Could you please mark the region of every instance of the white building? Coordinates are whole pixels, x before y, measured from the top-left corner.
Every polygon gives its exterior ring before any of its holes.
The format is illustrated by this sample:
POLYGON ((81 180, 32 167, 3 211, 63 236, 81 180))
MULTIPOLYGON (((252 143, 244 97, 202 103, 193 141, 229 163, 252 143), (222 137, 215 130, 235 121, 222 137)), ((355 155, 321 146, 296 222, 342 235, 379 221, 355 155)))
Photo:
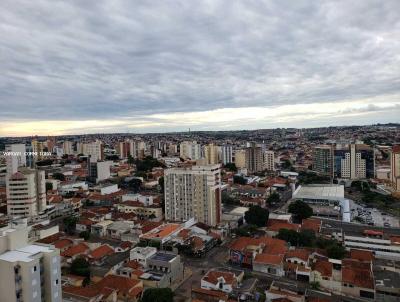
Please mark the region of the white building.
POLYGON ((38 302, 46 301, 57 302, 62 302, 61 283, 61 274, 59 250, 49 245, 40 245, 38 244, 28 245, 28 230, 25 228, 13 228, 7 227, 0 229, 0 291, 1 295, 0 300, 3 302, 18 302, 23 301, 38 302))
POLYGON ((209 144, 204 147, 204 152, 206 163, 206 164, 211 165, 218 164, 219 160, 218 159, 219 147, 213 144, 209 144))
POLYGON ((9 176, 17 172, 19 167, 24 166, 26 166, 26 158, 25 151, 26 153, 26 148, 25 144, 11 144, 5 146, 6 161, 7 169, 7 175, 9 176))
POLYGON ((146 268, 147 266, 147 260, 152 256, 157 253, 157 248, 153 247, 134 247, 130 252, 130 260, 132 261, 136 261, 146 268))
POLYGON ((73 143, 70 141, 64 141, 63 144, 63 153, 66 154, 70 155, 74 154, 73 143))
POLYGON ((230 145, 224 145, 222 146, 221 147, 221 162, 225 165, 233 162, 233 147, 230 145))
POLYGON ((19 171, 6 178, 7 208, 8 215, 13 216, 30 217, 37 216, 41 212, 45 210, 46 206, 45 172, 41 170, 37 170, 21 167, 19 171))
POLYGON ((270 171, 275 171, 275 160, 274 151, 264 151, 263 162, 264 169, 270 171))
POLYGON ((94 141, 96 142, 84 143, 82 146, 82 152, 83 154, 91 157, 91 162, 94 162, 105 159, 104 158, 103 147, 103 143, 99 140, 94 141))
POLYGON ((110 168, 114 162, 110 161, 100 161, 98 162, 92 162, 90 163, 90 167, 89 176, 93 179, 95 179, 96 183, 100 181, 108 179, 111 175, 110 168))
POLYGON ((390 178, 392 186, 395 191, 400 191, 400 146, 394 146, 391 153, 390 154, 390 160, 391 165, 390 174, 390 178))
POLYGON ((197 160, 201 158, 201 145, 199 144, 195 141, 185 141, 180 144, 180 157, 184 159, 186 159, 197 160))
POLYGON ((221 192, 220 188, 221 182, 220 165, 206 165, 204 166, 195 166, 188 168, 174 168, 165 170, 164 183, 165 181, 165 211, 166 219, 173 221, 186 221, 193 217, 198 221, 211 225, 215 225, 220 222, 221 212, 221 192))

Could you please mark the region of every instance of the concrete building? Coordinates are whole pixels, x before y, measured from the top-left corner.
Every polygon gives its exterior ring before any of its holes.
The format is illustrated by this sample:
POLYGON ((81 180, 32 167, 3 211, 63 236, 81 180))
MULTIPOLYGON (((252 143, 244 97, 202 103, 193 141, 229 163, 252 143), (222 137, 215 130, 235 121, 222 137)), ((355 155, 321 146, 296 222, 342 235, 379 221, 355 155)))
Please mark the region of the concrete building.
POLYGON ((230 145, 224 145, 219 149, 221 150, 220 155, 221 153, 220 157, 222 164, 227 165, 225 164, 232 163, 233 161, 233 147, 230 145))
POLYGON ((188 168, 173 168, 165 170, 164 183, 165 181, 165 215, 167 220, 178 221, 186 221, 193 217, 198 221, 211 225, 215 225, 220 222, 221 212, 221 192, 220 188, 221 182, 221 176, 220 165, 208 165, 204 166, 195 166, 188 168))
POLYGON ((171 287, 173 283, 178 282, 183 279, 184 275, 184 268, 183 263, 181 260, 180 255, 167 252, 163 251, 159 251, 147 259, 147 265, 150 270, 146 271, 146 275, 140 277, 144 283, 144 285, 148 284, 149 285, 154 284, 154 287, 171 287))
POLYGON ((218 164, 219 160, 218 159, 219 147, 213 144, 209 144, 204 147, 204 151, 206 163, 207 165, 211 165, 218 164))
POLYGON ((71 155, 75 153, 74 150, 73 146, 73 142, 69 141, 64 141, 63 144, 63 153, 66 154, 71 155))
POLYGON ((19 167, 24 166, 26 166, 26 158, 25 151, 26 153, 26 148, 25 144, 11 144, 5 146, 6 161, 7 171, 7 175, 9 176, 17 172, 19 167))
POLYGON ((94 162, 99 161, 104 159, 104 148, 103 144, 100 140, 96 140, 96 141, 88 143, 84 143, 82 146, 82 152, 83 154, 91 157, 91 161, 94 162))
POLYGON ((62 302, 61 283, 61 274, 59 250, 50 245, 28 244, 28 232, 27 228, 18 226, 15 228, 7 227, 0 229, 0 291, 1 295, 0 300, 3 302, 19 302, 23 301, 36 302, 48 301, 55 302, 62 302))
POLYGON ((262 149, 261 147, 257 147, 256 144, 252 143, 251 142, 250 147, 245 148, 245 166, 248 170, 250 173, 254 173, 259 172, 263 170, 263 154, 262 149))
POLYGON ((90 162, 89 177, 94 181, 97 183, 103 180, 109 179, 111 175, 110 168, 111 167, 113 162, 111 161, 101 161, 97 162, 90 162))
POLYGON ((136 261, 144 267, 146 268, 148 267, 147 262, 150 257, 157 253, 157 248, 153 247, 136 247, 131 250, 130 251, 130 260, 136 261))
POLYGON ((36 160, 40 160, 44 157, 40 154, 43 152, 44 152, 44 142, 41 142, 35 139, 31 141, 32 152, 37 153, 36 157, 35 155, 36 160))
POLYGON ((374 150, 370 147, 366 145, 362 144, 347 144, 343 145, 336 145, 334 152, 334 175, 339 178, 350 179, 358 179, 373 178, 375 173, 375 159, 374 150))
POLYGON ((235 153, 235 157, 234 162, 235 164, 238 169, 247 167, 246 166, 246 151, 244 150, 236 150, 235 153))
POLYGON ((314 147, 313 154, 313 171, 314 171, 319 174, 329 176, 333 176, 333 152, 334 150, 332 145, 322 145, 314 147))
POLYGON ((35 170, 22 167, 19 171, 6 178, 7 209, 7 214, 13 217, 17 216, 24 217, 32 217, 36 216, 41 212, 45 210, 46 206, 45 172, 41 170, 35 170))
POLYGON ((184 159, 198 160, 199 159, 202 157, 201 150, 201 145, 199 144, 195 141, 185 141, 180 144, 180 157, 184 159))
POLYGON ((390 154, 390 163, 391 167, 390 172, 390 179, 392 186, 395 191, 400 191, 400 145, 399 145, 392 147, 392 151, 390 154))
POLYGON ((273 151, 267 150, 269 151, 264 151, 263 156, 263 166, 264 170, 271 171, 275 171, 275 158, 274 151, 273 151))
POLYGON ((133 145, 133 141, 126 141, 122 142, 118 142, 116 148, 119 155, 120 159, 124 159, 128 158, 129 155, 132 155, 133 151, 132 153, 130 146, 131 148, 131 142, 133 145))

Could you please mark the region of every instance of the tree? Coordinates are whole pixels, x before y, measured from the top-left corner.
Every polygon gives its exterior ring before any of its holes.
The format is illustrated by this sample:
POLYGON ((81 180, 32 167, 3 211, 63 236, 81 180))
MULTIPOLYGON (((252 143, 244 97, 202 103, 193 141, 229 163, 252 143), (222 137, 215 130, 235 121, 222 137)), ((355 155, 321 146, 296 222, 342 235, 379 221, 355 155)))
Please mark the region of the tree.
POLYGON ((65 177, 64 174, 57 172, 52 174, 52 178, 55 179, 62 181, 65 181, 65 177))
POLYGON ((72 274, 81 276, 88 277, 90 276, 90 267, 89 263, 83 258, 79 257, 75 259, 74 259, 71 264, 70 270, 72 274))
POLYGON ((53 187, 52 183, 46 182, 46 192, 53 189, 53 187))
POLYGON ((164 193, 164 184, 165 186, 164 181, 164 176, 162 176, 158 179, 158 183, 160 187, 161 193, 164 193))
POLYGON ((79 233, 79 237, 82 238, 84 238, 85 242, 86 241, 90 239, 90 232, 86 231, 83 231, 79 233))
POLYGON ((76 225, 78 218, 74 217, 67 217, 63 219, 65 230, 69 235, 73 235, 75 233, 76 225))
POLYGON ((298 246, 299 244, 299 232, 298 234, 295 230, 285 229, 280 229, 276 237, 289 243, 293 246, 298 246))
POLYGON ((222 203, 225 204, 238 205, 240 204, 240 200, 236 198, 230 196, 227 192, 223 192, 221 195, 222 203))
POLYGON ((238 175, 234 175, 233 180, 233 181, 235 184, 239 184, 243 185, 247 184, 247 180, 242 176, 238 175))
POLYGON ((140 190, 142 182, 141 180, 137 178, 134 178, 130 180, 129 179, 128 184, 127 182, 129 188, 130 188, 136 193, 140 190))
POLYGON ((269 216, 269 211, 266 209, 259 206, 251 206, 248 211, 245 212, 245 219, 248 224, 253 224, 259 227, 263 227, 266 226, 269 216))
POLYGON ((141 302, 173 302, 173 298, 174 294, 170 288, 149 288, 145 290, 141 299, 141 302))
POLYGON ((279 193, 275 192, 273 192, 266 200, 266 201, 269 205, 279 203, 281 200, 279 193))
POLYGON ((313 211, 311 207, 303 201, 297 200, 296 201, 291 203, 288 208, 288 212, 294 214, 299 221, 303 221, 302 220, 310 217, 313 215, 313 211))
POLYGON ((235 163, 228 163, 224 165, 224 168, 230 171, 235 172, 237 171, 237 167, 236 167, 235 163))
POLYGON ((127 161, 129 165, 130 163, 130 165, 134 164, 135 161, 131 154, 129 154, 128 157, 127 161))
POLYGON ((346 251, 344 247, 335 242, 326 249, 327 253, 329 258, 339 259, 343 259, 346 254, 346 251))

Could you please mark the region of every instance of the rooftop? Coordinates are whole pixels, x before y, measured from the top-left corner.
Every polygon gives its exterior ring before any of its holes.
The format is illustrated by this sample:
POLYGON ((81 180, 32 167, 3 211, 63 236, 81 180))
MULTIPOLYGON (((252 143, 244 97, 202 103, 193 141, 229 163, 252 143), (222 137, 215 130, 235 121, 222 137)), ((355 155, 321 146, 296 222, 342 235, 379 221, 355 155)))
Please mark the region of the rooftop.
POLYGON ((299 186, 294 193, 293 198, 300 198, 321 199, 344 199, 344 185, 308 185, 306 186, 299 186))

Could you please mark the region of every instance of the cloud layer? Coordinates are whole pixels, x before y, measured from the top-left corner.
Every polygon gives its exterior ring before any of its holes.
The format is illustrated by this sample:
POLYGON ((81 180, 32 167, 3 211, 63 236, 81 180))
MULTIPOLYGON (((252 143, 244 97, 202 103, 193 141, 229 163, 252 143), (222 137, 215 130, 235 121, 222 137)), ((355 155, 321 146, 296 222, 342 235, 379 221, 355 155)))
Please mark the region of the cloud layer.
POLYGON ((190 125, 196 129, 229 129, 275 127, 287 125, 301 127, 347 123, 368 123, 400 120, 400 2, 396 0, 377 1, 216 1, 15 1, 2 0, 0 6, 0 135, 44 134, 124 131, 129 128, 137 132, 175 130, 183 130, 190 125), (260 114, 274 111, 274 116, 260 114), (335 110, 325 112, 329 106, 335 110), (212 121, 200 117, 212 117, 212 121), (226 115, 236 118, 227 120, 226 115))

